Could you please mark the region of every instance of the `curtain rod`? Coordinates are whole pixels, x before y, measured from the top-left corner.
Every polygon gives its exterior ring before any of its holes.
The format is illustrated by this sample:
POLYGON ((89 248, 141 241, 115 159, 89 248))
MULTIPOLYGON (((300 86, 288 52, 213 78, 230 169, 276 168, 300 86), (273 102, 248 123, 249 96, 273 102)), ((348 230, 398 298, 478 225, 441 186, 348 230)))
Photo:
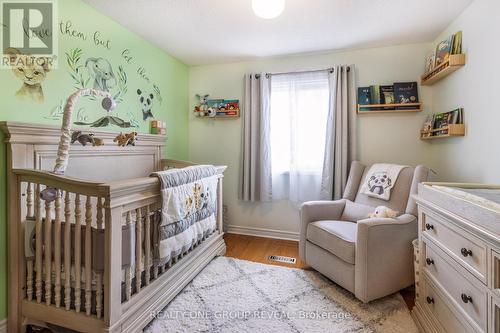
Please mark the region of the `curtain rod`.
MULTIPOLYGON (((265 74, 267 77, 272 76, 284 75, 293 74, 308 73, 315 72, 319 72, 328 71, 331 73, 335 72, 333 67, 330 68, 314 70, 299 71, 285 72, 269 73, 265 73, 265 74)), ((350 67, 348 66, 347 65, 347 69, 348 73, 350 71, 350 67)), ((255 77, 258 78, 260 77, 260 74, 256 74, 255 77)))

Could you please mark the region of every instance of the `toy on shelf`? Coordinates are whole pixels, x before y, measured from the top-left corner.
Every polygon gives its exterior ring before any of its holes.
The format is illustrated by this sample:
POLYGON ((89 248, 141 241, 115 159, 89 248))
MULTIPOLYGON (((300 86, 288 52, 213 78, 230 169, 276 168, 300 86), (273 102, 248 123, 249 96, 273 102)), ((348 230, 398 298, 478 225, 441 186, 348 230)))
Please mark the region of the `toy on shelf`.
POLYGON ((206 101, 207 108, 204 110, 204 104, 200 104, 199 106, 195 107, 195 115, 199 117, 214 118, 235 118, 239 117, 240 113, 239 104, 239 100, 211 99, 206 101))
POLYGON ((73 144, 78 141, 82 146, 86 146, 88 144, 93 144, 94 139, 93 138, 94 134, 90 133, 88 134, 84 134, 80 131, 74 131, 71 136, 71 144, 73 144))
POLYGON ((74 131, 71 136, 71 144, 73 144, 78 141, 82 146, 86 146, 88 144, 92 144, 92 146, 100 146, 104 145, 104 141, 103 139, 94 137, 94 134, 92 133, 85 134, 80 131, 74 131))
POLYGON ((166 122, 158 120, 152 120, 151 123, 151 134, 164 135, 166 135, 166 122))
POLYGON ((94 146, 103 146, 104 144, 104 140, 100 138, 96 138, 94 137, 93 147, 94 146))
POLYGON ((208 117, 212 117, 212 118, 216 116, 217 112, 217 109, 212 107, 209 107, 206 113, 207 118, 208 117))
POLYGON ((195 111, 195 116, 200 117, 204 117, 206 114, 208 110, 208 96, 210 95, 206 94, 204 95, 196 94, 196 98, 198 99, 198 104, 195 108, 194 113, 195 111))
POLYGON ((130 132, 132 133, 125 134, 121 133, 114 138, 113 142, 117 142, 118 146, 124 147, 129 145, 134 146, 137 140, 138 133, 136 132, 130 132))

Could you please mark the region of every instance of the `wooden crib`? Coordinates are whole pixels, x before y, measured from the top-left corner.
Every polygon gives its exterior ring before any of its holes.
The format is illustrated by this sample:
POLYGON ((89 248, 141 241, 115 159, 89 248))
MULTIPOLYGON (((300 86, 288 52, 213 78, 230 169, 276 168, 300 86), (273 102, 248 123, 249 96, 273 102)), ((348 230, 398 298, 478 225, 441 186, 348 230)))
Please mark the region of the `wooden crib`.
POLYGON ((42 170, 49 170, 56 155, 59 131, 56 127, 14 123, 0 123, 2 130, 7 134, 8 152, 8 267, 9 271, 8 290, 8 332, 23 332, 27 321, 39 321, 83 332, 138 332, 185 287, 212 258, 225 252, 222 225, 222 180, 225 167, 217 167, 219 179, 217 191, 217 231, 203 236, 204 240, 164 265, 156 264, 153 258, 155 225, 161 204, 159 179, 148 176, 151 172, 168 168, 182 168, 192 163, 162 159, 167 137, 154 135, 140 135, 136 147, 117 147, 111 142, 116 133, 95 131, 95 136, 104 139, 106 145, 99 147, 72 146, 70 161, 66 176, 56 175, 42 170), (58 189, 58 196, 51 202, 41 200, 40 193, 47 187, 58 189), (126 261, 132 257, 134 262, 126 261))

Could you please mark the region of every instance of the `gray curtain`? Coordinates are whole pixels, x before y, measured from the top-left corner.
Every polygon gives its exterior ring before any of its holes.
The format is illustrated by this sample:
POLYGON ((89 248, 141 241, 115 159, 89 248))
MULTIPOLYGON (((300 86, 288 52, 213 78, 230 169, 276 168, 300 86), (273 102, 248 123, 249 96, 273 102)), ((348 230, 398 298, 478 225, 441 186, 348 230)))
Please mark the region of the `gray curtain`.
POLYGON ((251 74, 245 75, 245 91, 244 98, 242 152, 240 175, 240 184, 239 199, 246 201, 271 201, 272 191, 271 157, 270 138, 270 80, 265 73, 255 75, 251 74))
POLYGON ((350 163, 356 159, 356 101, 355 78, 355 69, 353 65, 348 66, 336 66, 333 71, 329 75, 329 84, 331 90, 329 112, 327 122, 325 153, 321 189, 321 198, 327 200, 341 198, 346 185, 350 163))

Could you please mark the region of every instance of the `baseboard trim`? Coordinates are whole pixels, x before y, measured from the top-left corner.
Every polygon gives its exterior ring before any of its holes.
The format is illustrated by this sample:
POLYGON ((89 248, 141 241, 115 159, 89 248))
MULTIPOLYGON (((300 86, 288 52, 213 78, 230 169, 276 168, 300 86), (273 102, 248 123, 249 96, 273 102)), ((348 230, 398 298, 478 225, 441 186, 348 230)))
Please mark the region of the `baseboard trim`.
POLYGON ((224 231, 227 233, 246 235, 260 237, 297 241, 299 240, 299 233, 295 232, 278 230, 263 228, 251 227, 232 225, 226 225, 224 231))
POLYGON ((0 321, 0 333, 7 333, 7 319, 4 319, 0 321))

